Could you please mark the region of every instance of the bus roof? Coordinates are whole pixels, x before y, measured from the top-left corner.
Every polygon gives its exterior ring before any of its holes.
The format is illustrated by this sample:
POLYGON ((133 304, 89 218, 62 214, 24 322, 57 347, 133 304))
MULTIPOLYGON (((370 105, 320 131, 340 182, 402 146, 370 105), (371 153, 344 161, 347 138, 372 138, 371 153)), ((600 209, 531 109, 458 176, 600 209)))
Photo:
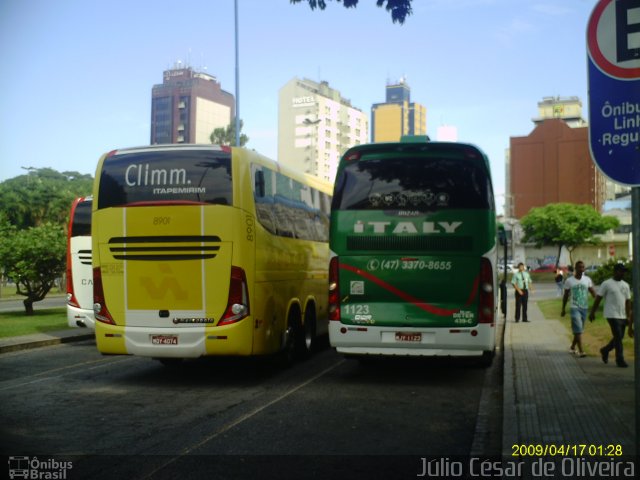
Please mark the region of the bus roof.
POLYGON ((157 144, 153 145, 149 145, 143 146, 122 148, 113 150, 107 153, 108 156, 119 154, 124 154, 157 151, 180 150, 206 150, 225 151, 229 152, 231 147, 209 144, 157 144))
POLYGON ((489 160, 487 156, 480 148, 473 144, 458 142, 440 142, 424 141, 425 136, 407 136, 398 142, 388 142, 372 143, 357 145, 347 150, 342 157, 341 162, 359 159, 362 155, 381 154, 392 152, 400 153, 421 152, 434 152, 448 150, 451 152, 458 151, 458 153, 474 158, 479 155, 483 161, 487 171, 490 172, 489 160))
POLYGON ((423 143, 431 141, 429 136, 427 135, 403 135, 400 140, 401 143, 423 143))
MULTIPOLYGON (((110 151, 104 155, 106 161, 110 156, 129 154, 140 153, 186 150, 207 150, 231 153, 234 151, 251 151, 243 147, 233 147, 210 144, 188 144, 161 144, 133 147, 121 148, 110 151)), ((282 173, 291 178, 330 194, 333 189, 333 183, 327 181, 317 176, 295 170, 285 166, 278 162, 253 150, 253 160, 262 165, 282 173)))

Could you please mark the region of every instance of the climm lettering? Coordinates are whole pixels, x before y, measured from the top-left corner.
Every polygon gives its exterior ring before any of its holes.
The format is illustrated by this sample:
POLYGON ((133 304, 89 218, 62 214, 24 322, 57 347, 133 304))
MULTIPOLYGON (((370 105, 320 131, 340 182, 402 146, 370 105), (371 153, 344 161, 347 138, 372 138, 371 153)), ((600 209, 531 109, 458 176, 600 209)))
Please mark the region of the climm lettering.
POLYGON ((422 222, 422 224, 411 222, 399 222, 393 225, 392 222, 378 221, 367 222, 357 221, 354 225, 354 233, 376 233, 411 234, 420 233, 427 234, 446 233, 453 234, 463 222, 422 222))
POLYGON ((141 186, 156 185, 160 186, 175 185, 183 185, 192 183, 186 177, 186 169, 150 169, 148 164, 134 164, 127 167, 125 174, 125 181, 128 186, 141 186))

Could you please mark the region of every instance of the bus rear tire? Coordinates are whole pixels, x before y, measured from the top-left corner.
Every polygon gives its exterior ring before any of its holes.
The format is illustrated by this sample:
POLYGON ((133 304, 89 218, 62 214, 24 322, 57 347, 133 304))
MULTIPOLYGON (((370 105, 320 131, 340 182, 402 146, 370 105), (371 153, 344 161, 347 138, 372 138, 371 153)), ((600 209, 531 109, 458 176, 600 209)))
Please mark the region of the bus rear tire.
POLYGON ((299 311, 296 309, 292 309, 289 314, 287 325, 287 330, 284 338, 282 350, 278 354, 278 362, 284 367, 292 366, 296 360, 302 357, 302 350, 305 343, 305 338, 300 319, 299 311))
POLYGON ((303 336, 300 340, 299 350, 301 358, 306 358, 316 350, 317 346, 315 305, 309 304, 305 312, 305 319, 303 329, 303 336))
POLYGON ((478 362, 479 366, 483 368, 487 368, 491 366, 495 355, 495 351, 484 351, 480 358, 478 362))

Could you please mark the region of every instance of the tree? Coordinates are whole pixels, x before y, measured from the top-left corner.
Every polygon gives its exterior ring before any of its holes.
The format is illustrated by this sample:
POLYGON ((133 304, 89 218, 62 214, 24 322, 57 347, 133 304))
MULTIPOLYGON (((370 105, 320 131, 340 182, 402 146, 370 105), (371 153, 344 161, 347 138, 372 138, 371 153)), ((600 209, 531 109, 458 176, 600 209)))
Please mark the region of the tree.
MULTIPOLYGON (((397 23, 403 24, 407 16, 411 15, 412 11, 411 4, 412 0, 375 0, 378 7, 384 6, 387 11, 391 12, 392 22, 397 23)), ((326 0, 289 0, 293 5, 303 1, 307 1, 312 10, 318 8, 323 11, 326 7, 326 0)), ((356 8, 359 0, 336 0, 337 2, 342 3, 345 8, 356 8)))
POLYGON ((613 277, 614 266, 619 263, 623 263, 627 268, 627 270, 623 276, 624 280, 632 286, 633 280, 633 265, 630 260, 622 259, 609 259, 605 264, 601 266, 594 272, 589 274, 589 275, 593 282, 597 285, 610 278, 613 277))
POLYGON ((595 235, 602 234, 611 229, 616 228, 619 224, 618 218, 602 215, 589 205, 581 205, 566 203, 557 203, 540 207, 532 208, 528 214, 521 219, 521 225, 525 233, 523 242, 534 242, 538 248, 543 245, 551 245, 559 247, 556 263, 556 267, 558 266, 561 249, 563 245, 569 250, 571 263, 571 252, 580 245, 592 244, 596 245, 602 242, 595 235))
POLYGON ((66 254, 66 239, 64 230, 62 226, 49 223, 43 225, 22 230, 18 230, 13 226, 7 227, 6 222, 0 229, 4 235, 0 239, 0 267, 5 275, 15 281, 17 288, 17 294, 27 297, 23 301, 27 315, 33 315, 33 303, 42 300, 65 270, 66 254))
MULTIPOLYGON (((230 146, 235 144, 235 122, 231 122, 226 128, 220 127, 215 129, 210 136, 211 143, 213 144, 230 146)), ((238 146, 243 146, 249 141, 249 137, 241 132, 240 137, 240 145, 238 146)), ((243 125, 243 121, 240 119, 240 131, 242 132, 243 125)))
POLYGON ((4 214, 11 224, 20 229, 41 225, 47 222, 60 225, 65 224, 68 218, 71 204, 74 198, 91 194, 94 179, 89 175, 81 174, 77 172, 58 172, 49 168, 30 169, 28 174, 12 178, 0 183, 0 211, 4 214))

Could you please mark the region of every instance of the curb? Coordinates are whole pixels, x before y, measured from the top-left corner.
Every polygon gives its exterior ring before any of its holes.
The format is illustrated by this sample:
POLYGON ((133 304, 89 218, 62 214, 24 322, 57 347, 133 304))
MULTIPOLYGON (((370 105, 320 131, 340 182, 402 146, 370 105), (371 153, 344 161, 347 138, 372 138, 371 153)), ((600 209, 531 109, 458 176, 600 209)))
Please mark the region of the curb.
POLYGON ((502 437, 502 458, 511 457, 512 453, 512 446, 516 444, 518 436, 517 434, 518 422, 516 411, 516 398, 514 386, 513 357, 511 338, 511 325, 505 320, 504 344, 503 359, 504 357, 503 383, 503 414, 502 437))
POLYGON ((496 428, 504 428, 502 424, 502 402, 494 400, 501 398, 504 379, 504 339, 506 322, 504 318, 500 318, 496 323, 497 332, 496 337, 496 351, 492 365, 485 372, 472 445, 469 453, 470 457, 489 457, 501 454, 502 437, 494 432, 496 428), (499 421, 492 420, 497 417, 501 417, 499 421))
POLYGON ((40 334, 16 337, 10 337, 4 340, 0 341, 0 354, 37 348, 92 339, 96 337, 93 332, 89 333, 77 333, 69 330, 70 334, 64 331, 64 333, 56 332, 58 336, 47 334, 40 334))

